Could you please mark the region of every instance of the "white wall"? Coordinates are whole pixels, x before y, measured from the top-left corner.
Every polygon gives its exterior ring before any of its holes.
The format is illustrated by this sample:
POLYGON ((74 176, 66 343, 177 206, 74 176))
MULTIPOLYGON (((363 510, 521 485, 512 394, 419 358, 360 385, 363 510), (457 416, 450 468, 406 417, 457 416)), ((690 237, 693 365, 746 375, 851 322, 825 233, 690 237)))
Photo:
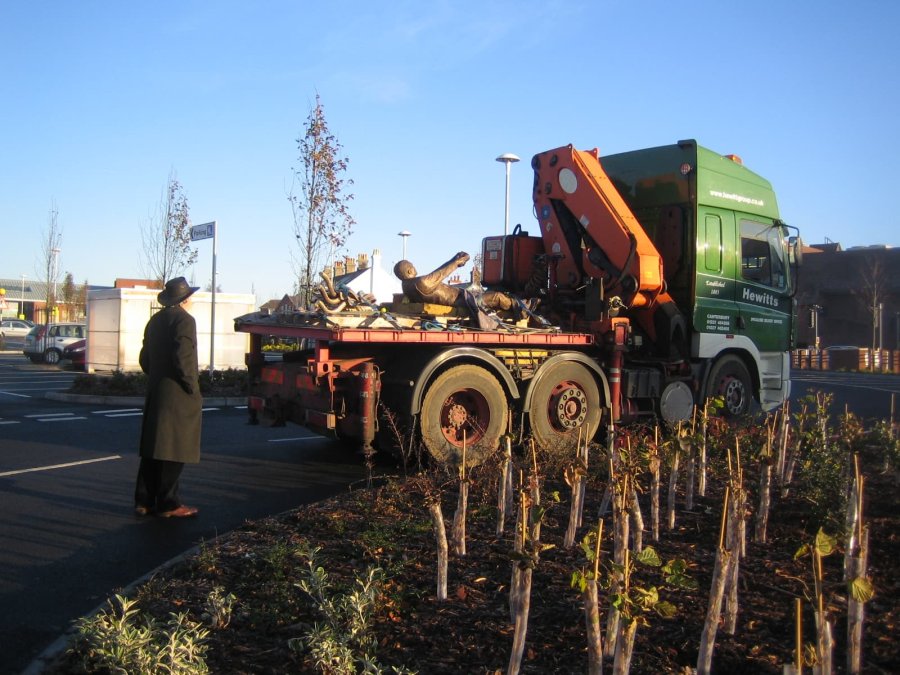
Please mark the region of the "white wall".
POLYGON ((393 302, 393 295, 402 291, 400 280, 391 272, 385 270, 381 267, 382 259, 380 251, 376 249, 372 254, 370 267, 346 285, 355 292, 369 293, 375 296, 377 303, 393 302))
MULTIPOLYGON (((86 371, 107 370, 140 371, 139 356, 143 341, 143 331, 148 320, 160 307, 157 301, 158 290, 136 289, 103 289, 89 292, 87 306, 87 338, 86 371)), ((234 332, 233 318, 255 311, 255 296, 251 294, 217 293, 215 310, 214 367, 218 369, 245 367, 244 357, 249 348, 249 334, 234 332)), ((200 369, 208 368, 210 361, 210 329, 212 293, 196 292, 189 310, 197 322, 198 353, 200 369)))
POLYGON ((400 293, 402 289, 400 280, 380 268, 373 267, 365 271, 346 285, 355 292, 361 292, 370 293, 375 296, 377 303, 391 302, 395 293, 400 293))

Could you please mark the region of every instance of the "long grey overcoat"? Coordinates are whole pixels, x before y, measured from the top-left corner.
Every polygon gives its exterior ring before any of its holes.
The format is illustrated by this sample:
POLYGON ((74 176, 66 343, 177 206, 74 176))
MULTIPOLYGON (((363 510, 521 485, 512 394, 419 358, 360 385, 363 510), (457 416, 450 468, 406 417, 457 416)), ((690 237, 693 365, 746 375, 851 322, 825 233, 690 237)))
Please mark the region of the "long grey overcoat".
POLYGON ((194 318, 181 306, 176 305, 163 308, 150 319, 145 329, 143 344, 139 359, 141 367, 148 377, 140 446, 140 457, 197 464, 200 458, 200 442, 202 397, 199 390, 196 324, 194 318))

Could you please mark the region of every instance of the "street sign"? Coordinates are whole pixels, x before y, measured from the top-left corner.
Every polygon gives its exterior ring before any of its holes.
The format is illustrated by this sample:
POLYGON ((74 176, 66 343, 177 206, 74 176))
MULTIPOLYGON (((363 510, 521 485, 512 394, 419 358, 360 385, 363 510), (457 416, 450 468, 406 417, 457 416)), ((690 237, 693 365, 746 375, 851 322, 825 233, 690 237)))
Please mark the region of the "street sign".
POLYGON ((190 234, 191 241, 196 241, 214 237, 215 233, 215 221, 191 227, 190 234))
POLYGON ((191 241, 195 241, 212 238, 213 242, 212 263, 211 299, 210 322, 210 354, 209 371, 211 375, 214 371, 214 343, 216 327, 215 317, 216 295, 216 270, 217 248, 217 220, 191 227, 190 232, 191 241))

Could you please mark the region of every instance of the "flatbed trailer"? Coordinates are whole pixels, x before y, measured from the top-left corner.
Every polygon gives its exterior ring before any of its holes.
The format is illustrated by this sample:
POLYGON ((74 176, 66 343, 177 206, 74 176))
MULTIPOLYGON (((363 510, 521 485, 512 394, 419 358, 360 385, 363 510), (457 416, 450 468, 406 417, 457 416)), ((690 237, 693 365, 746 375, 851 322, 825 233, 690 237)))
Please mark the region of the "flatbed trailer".
MULTIPOLYGON (((290 421, 322 433, 370 447, 377 437, 379 415, 386 411, 407 423, 402 426, 411 432, 416 425, 410 423, 426 409, 437 408, 430 416, 439 420, 430 432, 439 434, 442 442, 428 444, 432 455, 437 444, 449 455, 461 450, 464 435, 470 461, 478 462, 480 453, 489 454, 502 434, 509 430, 511 418, 526 399, 530 380, 548 362, 576 359, 596 372, 585 375, 586 385, 569 384, 570 402, 561 415, 570 417, 572 426, 582 423, 588 411, 599 416, 600 393, 593 381, 603 375, 595 357, 595 336, 584 333, 569 333, 556 329, 529 329, 510 326, 507 330, 484 330, 432 324, 430 329, 385 326, 392 320, 376 313, 351 319, 357 324, 374 323, 379 327, 334 324, 338 316, 296 312, 284 315, 251 314, 235 319, 235 330, 250 334, 250 349, 246 359, 251 383, 248 405, 252 421, 280 425, 290 421), (280 360, 267 360, 263 342, 270 337, 296 340, 303 348, 283 353, 280 360), (462 384, 450 384, 448 392, 441 393, 448 379, 462 384)), ((609 389, 604 380, 603 400, 609 400, 609 389)))

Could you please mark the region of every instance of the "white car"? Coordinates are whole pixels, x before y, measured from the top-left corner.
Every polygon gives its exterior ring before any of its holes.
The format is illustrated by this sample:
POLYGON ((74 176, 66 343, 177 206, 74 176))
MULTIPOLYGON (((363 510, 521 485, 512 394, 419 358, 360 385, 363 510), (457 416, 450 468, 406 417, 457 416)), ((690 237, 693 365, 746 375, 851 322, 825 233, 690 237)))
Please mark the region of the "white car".
POLYGON ((84 323, 59 323, 34 326, 26 336, 22 352, 34 363, 42 363, 55 364, 60 361, 64 348, 74 342, 86 338, 87 331, 84 323))
POLYGON ((26 320, 14 319, 3 319, 0 322, 0 335, 4 338, 14 337, 18 338, 26 336, 35 325, 31 322, 26 320))

